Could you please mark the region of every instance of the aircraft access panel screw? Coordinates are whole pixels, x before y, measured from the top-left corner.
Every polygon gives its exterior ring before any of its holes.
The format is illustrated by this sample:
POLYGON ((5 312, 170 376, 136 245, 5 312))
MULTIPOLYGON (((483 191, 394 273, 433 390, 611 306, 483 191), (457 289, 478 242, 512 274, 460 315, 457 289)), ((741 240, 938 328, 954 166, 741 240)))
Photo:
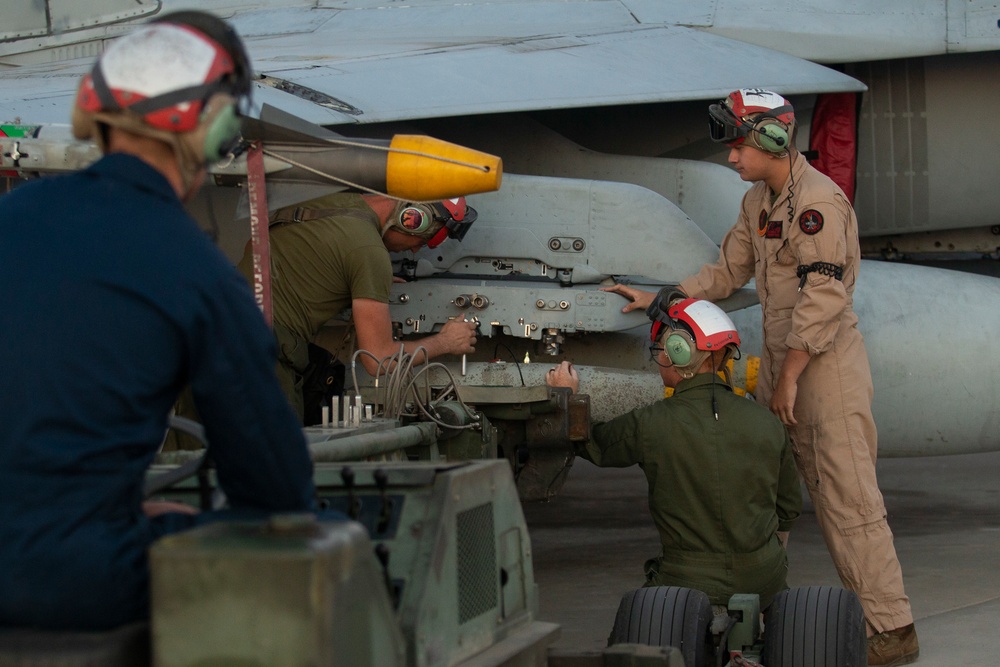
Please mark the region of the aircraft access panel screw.
POLYGON ((559 302, 559 305, 560 309, 564 310, 568 309, 570 305, 568 301, 564 300, 563 300, 559 302))
POLYGON ((540 309, 544 308, 545 306, 545 301, 539 298, 536 302, 536 307, 540 309))
POLYGON ((403 304, 408 303, 409 299, 410 299, 408 295, 406 294, 401 294, 399 297, 399 302, 403 304))
POLYGON ((549 242, 549 248, 554 251, 559 250, 562 244, 560 240, 556 238, 552 238, 549 242))
POLYGON ((585 242, 581 239, 577 239, 573 241, 572 247, 576 251, 582 251, 585 247, 585 242))

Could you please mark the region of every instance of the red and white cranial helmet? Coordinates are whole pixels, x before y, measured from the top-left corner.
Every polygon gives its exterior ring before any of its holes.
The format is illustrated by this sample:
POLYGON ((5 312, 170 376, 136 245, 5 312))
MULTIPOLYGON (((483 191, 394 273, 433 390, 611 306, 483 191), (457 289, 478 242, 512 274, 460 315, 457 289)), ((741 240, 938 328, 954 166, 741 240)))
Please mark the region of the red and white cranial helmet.
POLYGON ((794 122, 794 111, 791 104, 787 99, 776 93, 761 89, 746 88, 733 91, 724 101, 725 105, 737 118, 742 120, 758 114, 763 114, 777 119, 788 125, 794 122))
POLYGON ((734 91, 718 103, 709 106, 710 137, 714 141, 737 147, 746 142, 758 149, 775 154, 784 154, 790 146, 795 122, 794 110, 789 100, 776 93, 761 89, 744 88, 734 91))
POLYGON ((73 134, 80 139, 94 138, 104 149, 101 125, 114 126, 176 144, 185 154, 184 161, 191 164, 221 160, 238 142, 240 131, 240 108, 249 106, 251 84, 248 58, 240 38, 226 22, 208 13, 190 10, 166 14, 111 43, 80 82, 73 110, 73 134))
POLYGON ((667 314, 673 321, 676 329, 676 323, 682 324, 691 332, 698 350, 709 351, 721 349, 728 345, 740 345, 740 339, 736 327, 725 311, 710 301, 699 299, 687 298, 668 305, 667 314))
POLYGON ((235 70, 232 60, 221 47, 199 33, 184 26, 168 24, 154 24, 124 37, 112 44, 83 80, 79 88, 76 103, 82 110, 88 112, 128 110, 140 116, 148 126, 172 132, 189 132, 197 127, 203 104, 217 87, 214 83, 235 70))
POLYGON ((714 352, 722 352, 720 365, 739 354, 740 337, 733 322, 721 308, 707 300, 689 298, 675 288, 668 286, 661 289, 646 311, 651 320, 650 339, 652 343, 662 342, 664 352, 677 372, 683 377, 692 377, 704 361, 714 352))

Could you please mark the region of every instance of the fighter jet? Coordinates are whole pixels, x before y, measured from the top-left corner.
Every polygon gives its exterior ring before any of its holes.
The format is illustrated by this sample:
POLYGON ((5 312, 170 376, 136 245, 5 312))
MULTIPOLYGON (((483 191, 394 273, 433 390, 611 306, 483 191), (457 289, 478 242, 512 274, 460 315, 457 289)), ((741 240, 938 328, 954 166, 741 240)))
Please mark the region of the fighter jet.
MULTIPOLYGON (((0 139, 0 167, 12 180, 79 166, 81 149, 61 135, 77 81, 104 44, 156 13, 194 7, 226 17, 245 38, 255 73, 256 129, 274 154, 267 176, 268 204, 283 206, 344 185, 356 173, 334 158, 318 170, 342 180, 304 176, 277 146, 294 135, 308 152, 332 137, 430 136, 501 157, 506 171, 501 189, 469 196, 480 217, 464 241, 396 260, 399 271, 413 280, 394 288, 391 307, 400 335, 428 332, 454 316, 475 318, 484 337, 476 355, 461 366, 464 383, 542 383, 542 369, 561 359, 573 360, 589 383, 594 416, 602 419, 657 397, 660 391, 646 353, 648 322, 640 313, 621 314, 622 298, 598 290, 620 280, 652 289, 677 282, 717 256, 717 244, 734 219, 746 185, 725 164, 725 152, 707 139, 707 106, 735 89, 749 86, 770 89, 792 99, 800 125, 795 145, 838 170, 842 184, 853 189, 865 248, 879 261, 930 250, 991 255, 1000 243, 1000 164, 984 146, 993 136, 991 111, 999 107, 994 82, 1000 68, 1000 13, 992 3, 913 0, 803 2, 799 0, 684 2, 667 0, 205 0, 44 0, 0 6, 0 119, 10 137, 0 139)), ((947 454, 1000 449, 1000 418, 994 409, 1000 386, 992 342, 1000 326, 1000 281, 982 275, 866 260, 854 295, 873 370, 880 453, 887 456, 947 454)), ((238 258, 248 238, 248 205, 240 187, 245 161, 216 168, 216 182, 196 211, 227 253, 238 258)), ((724 303, 744 333, 744 354, 760 351, 759 307, 750 289, 724 303)))

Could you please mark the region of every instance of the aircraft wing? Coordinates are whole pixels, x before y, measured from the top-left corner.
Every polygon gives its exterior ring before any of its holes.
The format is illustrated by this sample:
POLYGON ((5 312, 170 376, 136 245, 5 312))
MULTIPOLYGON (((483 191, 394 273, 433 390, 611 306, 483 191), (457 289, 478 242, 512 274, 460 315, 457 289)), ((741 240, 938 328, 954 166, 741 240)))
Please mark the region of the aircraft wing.
MULTIPOLYGON (((488 113, 719 98, 748 81, 785 93, 864 90, 859 82, 833 70, 775 51, 679 26, 636 24, 619 3, 561 3, 535 1, 446 7, 427 5, 377 11, 342 11, 292 38, 275 39, 267 13, 233 15, 232 21, 247 38, 258 71, 277 87, 262 93, 261 100, 287 108, 294 97, 332 96, 345 105, 340 109, 310 104, 308 109, 289 109, 314 123, 379 122, 488 113), (379 50, 374 49, 370 34, 379 34, 379 50), (586 22, 573 15, 577 12, 589 17, 586 22), (518 22, 503 18, 514 13, 518 22)), ((315 10, 300 10, 304 24, 315 10)))
MULTIPOLYGON (((748 82, 787 94, 864 90, 859 81, 833 70, 781 52, 660 20, 640 22, 625 3, 608 0, 584 1, 527 0, 461 3, 414 1, 404 3, 342 2, 279 2, 235 3, 231 0, 200 2, 162 0, 162 12, 189 7, 212 11, 230 20, 244 38, 259 76, 255 99, 320 125, 380 122, 493 113, 720 98, 748 82)), ((54 62, 29 62, 8 44, 0 66, 0 121, 32 123, 65 122, 78 78, 92 62, 91 46, 84 58, 54 62)), ((118 22, 99 33, 83 31, 79 39, 112 38, 125 28, 118 22)), ((63 53, 72 53, 69 35, 58 35, 63 53)))
POLYGON ((531 2, 484 3, 408 3, 403 7, 334 11, 302 7, 287 19, 288 9, 235 13, 230 20, 247 39, 256 69, 267 76, 262 81, 275 87, 261 92, 260 98, 318 124, 353 122, 367 123, 491 113, 717 98, 749 81, 784 93, 864 90, 861 83, 833 70, 765 48, 679 26, 638 23, 623 4, 616 2, 531 2), (280 36, 282 21, 296 21, 298 34, 280 36), (311 103, 327 94, 338 101, 327 105, 311 103), (296 97, 309 101, 308 108, 297 108, 296 97))

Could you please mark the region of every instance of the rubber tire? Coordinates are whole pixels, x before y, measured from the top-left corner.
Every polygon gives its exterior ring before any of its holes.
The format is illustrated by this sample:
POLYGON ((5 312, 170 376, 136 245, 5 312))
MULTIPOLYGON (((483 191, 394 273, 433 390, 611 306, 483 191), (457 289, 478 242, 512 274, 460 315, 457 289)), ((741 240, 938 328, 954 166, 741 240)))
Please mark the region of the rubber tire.
POLYGON ((704 592, 688 588, 665 586, 640 588, 625 594, 622 598, 616 616, 609 644, 634 643, 655 646, 673 646, 682 653, 686 667, 705 667, 715 655, 709 628, 712 618, 712 609, 708 597, 704 592))
POLYGON ((867 663, 867 643, 864 617, 860 601, 856 594, 843 588, 827 586, 813 586, 788 589, 776 595, 765 617, 764 647, 761 662, 769 667, 864 667, 867 663))

